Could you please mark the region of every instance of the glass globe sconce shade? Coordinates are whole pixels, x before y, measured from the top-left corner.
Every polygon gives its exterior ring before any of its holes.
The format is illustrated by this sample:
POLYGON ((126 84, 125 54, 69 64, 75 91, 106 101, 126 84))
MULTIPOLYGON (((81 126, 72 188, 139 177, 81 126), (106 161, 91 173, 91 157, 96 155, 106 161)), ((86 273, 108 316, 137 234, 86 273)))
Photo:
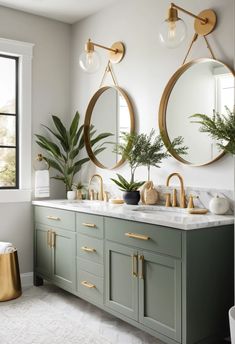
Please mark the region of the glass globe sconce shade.
POLYGON ((169 48, 175 48, 181 44, 184 40, 186 38, 187 32, 187 28, 183 20, 179 18, 175 21, 173 21, 166 19, 161 25, 159 35, 161 43, 162 43, 169 48))
POLYGON ((83 53, 82 52, 79 58, 79 64, 83 71, 84 71, 91 74, 96 72, 99 69, 100 65, 100 58, 99 54, 95 51, 91 51, 86 52, 85 50, 83 53))

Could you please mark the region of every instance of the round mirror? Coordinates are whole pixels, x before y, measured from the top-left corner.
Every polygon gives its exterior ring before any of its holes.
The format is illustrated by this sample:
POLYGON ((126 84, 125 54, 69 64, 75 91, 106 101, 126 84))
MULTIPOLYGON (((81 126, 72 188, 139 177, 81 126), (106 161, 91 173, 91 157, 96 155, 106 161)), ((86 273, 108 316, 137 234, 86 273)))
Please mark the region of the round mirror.
POLYGON ((183 136, 183 145, 187 146, 188 150, 186 155, 180 156, 173 150, 170 152, 175 158, 183 163, 196 166, 200 166, 209 164, 219 159, 225 153, 217 147, 216 142, 206 133, 199 132, 200 125, 196 123, 189 117, 195 114, 200 114, 213 115, 213 111, 226 115, 226 105, 232 112, 234 105, 234 73, 230 68, 220 61, 207 58, 201 58, 187 63, 178 69, 169 81, 163 93, 160 104, 159 115, 159 125, 163 140, 166 146, 169 146, 173 139, 179 136, 183 136))
POLYGON ((120 143, 121 135, 122 132, 127 132, 129 133, 134 131, 134 114, 132 105, 126 93, 120 87, 114 86, 105 86, 98 90, 91 99, 88 105, 85 117, 84 126, 84 139, 87 152, 90 158, 98 167, 106 169, 114 169, 123 164, 124 160, 116 153, 114 151, 116 144, 120 143), (94 139, 98 136, 104 137, 102 139, 94 143, 94 139))

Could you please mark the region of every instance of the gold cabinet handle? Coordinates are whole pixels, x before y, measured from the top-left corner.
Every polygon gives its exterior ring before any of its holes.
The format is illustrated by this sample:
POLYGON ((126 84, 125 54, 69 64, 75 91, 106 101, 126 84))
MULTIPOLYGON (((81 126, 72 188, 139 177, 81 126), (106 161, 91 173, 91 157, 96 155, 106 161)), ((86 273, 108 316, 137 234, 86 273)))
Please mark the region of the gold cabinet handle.
POLYGON ((150 237, 146 235, 139 234, 128 232, 129 233, 125 233, 125 234, 127 237, 132 238, 143 240, 150 240, 150 237))
POLYGON ((87 288, 91 288, 89 289, 93 288, 97 288, 96 287, 95 285, 90 283, 86 281, 82 281, 81 284, 82 285, 86 287, 87 288))
POLYGON ((52 220, 59 221, 62 219, 59 217, 49 215, 48 214, 47 219, 52 220))
POLYGON ((51 248, 51 230, 48 230, 47 233, 47 244, 48 248, 51 248))
POLYGON ((139 277, 140 279, 144 279, 144 257, 143 255, 139 255, 140 266, 139 273, 139 277))
POLYGON ((83 226, 92 228, 96 228, 96 225, 92 223, 82 223, 83 226))
POLYGON ((51 232, 51 248, 54 248, 55 246, 55 239, 56 233, 52 231, 51 232))
POLYGON ((137 277, 138 272, 137 271, 137 260, 138 256, 136 255, 132 255, 132 276, 137 277))
POLYGON ((96 249, 95 248, 91 248, 84 246, 83 246, 80 248, 84 251, 89 252, 96 252, 96 249))

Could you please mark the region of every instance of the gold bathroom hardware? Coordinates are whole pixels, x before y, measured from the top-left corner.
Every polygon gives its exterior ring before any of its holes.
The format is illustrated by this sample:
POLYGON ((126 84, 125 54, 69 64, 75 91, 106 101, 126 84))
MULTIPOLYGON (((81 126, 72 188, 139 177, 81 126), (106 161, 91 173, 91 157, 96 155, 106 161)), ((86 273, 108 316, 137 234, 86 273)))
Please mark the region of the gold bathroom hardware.
POLYGON ((96 252, 96 249, 95 248, 91 248, 84 246, 83 246, 80 248, 84 251, 94 253, 96 252))
POLYGON ((171 199, 170 201, 171 197, 171 194, 169 193, 164 194, 166 195, 166 199, 165 206, 167 207, 171 207, 171 199))
POLYGON ((94 47, 96 47, 110 51, 109 52, 109 60, 110 62, 115 64, 120 62, 123 58, 125 54, 125 48, 124 44, 120 41, 116 42, 111 45, 111 47, 107 47, 105 46, 94 42, 89 38, 85 45, 85 49, 86 54, 90 54, 92 59, 92 54, 93 54, 95 50, 94 47))
POLYGON ((51 248, 54 248, 55 246, 55 242, 56 238, 54 237, 56 237, 56 233, 52 231, 51 232, 51 248))
POLYGON ((91 289, 92 288, 96 288, 96 286, 95 285, 90 283, 86 281, 82 281, 81 284, 82 285, 87 288, 91 289))
POLYGON ((140 266, 139 277, 140 279, 144 279, 144 257, 143 255, 139 255, 140 266))
POLYGON ((177 190, 175 189, 173 189, 172 196, 172 207, 177 207, 177 190))
POLYGON ((102 179, 101 175, 97 174, 94 174, 90 179, 88 189, 89 189, 91 183, 93 179, 93 178, 97 177, 99 179, 100 183, 100 189, 98 193, 98 200, 99 200, 103 201, 104 199, 103 183, 103 179, 102 179))
POLYGON ((51 230, 48 230, 47 233, 47 244, 48 248, 51 248, 51 230))
POLYGON ((96 224, 90 223, 82 223, 83 226, 91 228, 96 228, 96 224))
POLYGON ((49 215, 48 214, 47 219, 52 220, 59 221, 62 219, 59 217, 49 215))
POLYGON ((171 3, 167 13, 167 18, 162 24, 160 31, 160 38, 163 43, 172 48, 176 47, 185 39, 186 35, 186 26, 184 22, 178 15, 178 10, 186 14, 195 18, 194 25, 194 29, 195 33, 194 35, 186 56, 184 60, 185 61, 191 49, 193 44, 199 36, 203 37, 209 50, 210 50, 213 57, 213 53, 205 36, 211 33, 214 29, 216 25, 217 19, 216 13, 211 9, 207 9, 202 11, 197 15, 173 3, 171 3))
POLYGON ((136 255, 132 255, 132 276, 137 277, 137 270, 138 256, 136 255))
MULTIPOLYGON (((35 159, 34 164, 33 162, 33 167, 35 171, 38 170, 38 168, 36 166, 36 162, 41 163, 43 162, 45 164, 45 168, 42 169, 49 169, 50 166, 49 165, 45 157, 43 157, 43 156, 40 152, 35 159)), ((39 171, 41 169, 43 168, 39 168, 39 171)))
POLYGON ((133 238, 141 240, 146 240, 144 241, 150 240, 150 237, 145 235, 134 233, 128 232, 124 234, 126 235, 124 236, 130 237, 128 238, 133 238))
POLYGON ((169 186, 170 179, 175 176, 179 178, 180 184, 180 208, 186 208, 186 200, 184 186, 183 177, 178 173, 176 172, 171 174, 167 177, 166 186, 169 186))
POLYGON ((191 208, 189 209, 194 208, 194 204, 193 199, 195 198, 199 198, 199 197, 194 195, 190 195, 189 197, 188 208, 191 208))

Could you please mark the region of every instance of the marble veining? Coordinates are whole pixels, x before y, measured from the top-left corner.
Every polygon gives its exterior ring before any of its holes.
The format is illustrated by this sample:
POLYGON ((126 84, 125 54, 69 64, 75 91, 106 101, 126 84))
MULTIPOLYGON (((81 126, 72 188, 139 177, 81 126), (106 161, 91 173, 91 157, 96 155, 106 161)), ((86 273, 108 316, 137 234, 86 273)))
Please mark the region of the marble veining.
POLYGON ((160 225, 185 230, 189 230, 212 227, 222 226, 232 224, 234 223, 234 219, 233 215, 214 215, 210 213, 203 215, 194 215, 188 214, 186 209, 174 211, 172 208, 164 208, 157 206, 147 206, 143 209, 138 210, 138 206, 116 205, 100 201, 79 201, 57 200, 46 200, 42 201, 32 201, 33 205, 49 207, 85 213, 100 215, 139 222, 160 225))

